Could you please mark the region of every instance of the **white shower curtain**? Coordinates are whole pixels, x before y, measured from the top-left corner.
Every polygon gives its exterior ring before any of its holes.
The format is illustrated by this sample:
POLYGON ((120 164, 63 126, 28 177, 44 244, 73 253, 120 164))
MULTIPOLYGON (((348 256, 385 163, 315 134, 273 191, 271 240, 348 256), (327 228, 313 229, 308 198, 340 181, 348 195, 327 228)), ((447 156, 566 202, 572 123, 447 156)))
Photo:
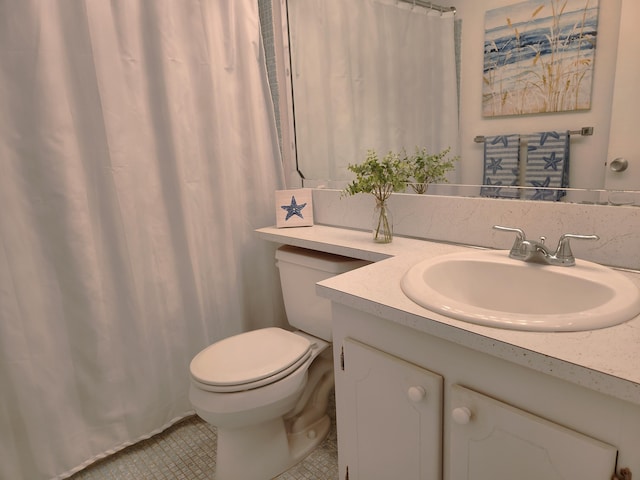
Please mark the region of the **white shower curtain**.
POLYGON ((245 330, 283 322, 272 247, 256 238, 254 228, 274 223, 274 190, 284 186, 263 57, 256 0, 19 0, 0 0, 0 478, 7 480, 61 478, 109 452, 152 433, 190 412, 188 397, 189 363, 195 353, 215 340, 245 330))
POLYGON ((458 150, 458 102, 455 57, 454 14, 449 12, 443 14, 399 0, 289 0, 289 13, 297 153, 299 168, 307 179, 322 180, 342 180, 351 178, 346 165, 362 162, 370 147, 382 154, 404 148, 411 154, 417 146, 437 152, 450 146, 455 155, 458 150))

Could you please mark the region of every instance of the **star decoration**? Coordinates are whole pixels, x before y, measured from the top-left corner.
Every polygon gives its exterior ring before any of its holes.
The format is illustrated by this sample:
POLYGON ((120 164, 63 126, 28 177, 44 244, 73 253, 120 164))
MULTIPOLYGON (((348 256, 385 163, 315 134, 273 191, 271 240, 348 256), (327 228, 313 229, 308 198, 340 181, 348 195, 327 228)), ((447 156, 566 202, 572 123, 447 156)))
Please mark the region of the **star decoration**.
POLYGON ((294 215, 299 217, 304 218, 301 212, 306 206, 308 204, 306 203, 298 205, 296 201, 295 196, 292 196, 290 205, 283 205, 280 207, 284 210, 287 210, 287 214, 285 220, 289 220, 294 215))
POLYGON ((488 176, 485 181, 485 185, 481 190, 484 195, 490 197, 498 197, 502 188, 502 181, 498 180, 496 183, 492 183, 490 178, 488 176))
POLYGON ((543 146, 548 138, 551 137, 555 139, 559 139, 560 137, 558 133, 554 131, 550 131, 552 132, 542 132, 541 135, 540 141, 540 145, 543 146))
POLYGON ((503 159, 501 158, 495 158, 491 157, 489 165, 488 164, 486 170, 491 170, 494 175, 496 174, 498 170, 502 170, 503 168, 501 164, 503 159))
POLYGON ((541 182, 539 181, 532 181, 531 184, 535 187, 536 191, 532 198, 534 200, 542 200, 547 197, 554 196, 557 190, 549 190, 550 179, 551 178, 547 176, 545 180, 541 182))
POLYGON ((556 158, 556 152, 551 152, 550 156, 548 157, 543 157, 544 163, 545 161, 544 169, 548 169, 550 168, 557 172, 558 168, 558 163, 561 162, 562 158, 560 157, 556 158))
POLYGON ((491 142, 492 145, 496 145, 496 144, 501 142, 505 148, 506 147, 508 146, 508 136, 504 135, 505 136, 496 136, 491 142))

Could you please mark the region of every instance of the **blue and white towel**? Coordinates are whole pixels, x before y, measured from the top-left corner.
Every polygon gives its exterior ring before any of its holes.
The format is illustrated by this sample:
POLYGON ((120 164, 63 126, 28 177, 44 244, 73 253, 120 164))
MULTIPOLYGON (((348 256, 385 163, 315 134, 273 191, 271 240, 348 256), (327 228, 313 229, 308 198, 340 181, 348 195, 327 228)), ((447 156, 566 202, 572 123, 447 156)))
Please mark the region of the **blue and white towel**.
POLYGON ((484 148, 484 157, 483 186, 481 189, 481 195, 486 197, 507 198, 519 198, 519 193, 517 188, 511 188, 519 185, 520 136, 516 134, 485 137, 484 148))
POLYGON ((567 194, 564 189, 568 187, 570 135, 568 131, 564 132, 547 131, 523 136, 527 143, 527 158, 525 174, 525 183, 527 187, 535 187, 524 195, 527 199, 556 201, 567 194))

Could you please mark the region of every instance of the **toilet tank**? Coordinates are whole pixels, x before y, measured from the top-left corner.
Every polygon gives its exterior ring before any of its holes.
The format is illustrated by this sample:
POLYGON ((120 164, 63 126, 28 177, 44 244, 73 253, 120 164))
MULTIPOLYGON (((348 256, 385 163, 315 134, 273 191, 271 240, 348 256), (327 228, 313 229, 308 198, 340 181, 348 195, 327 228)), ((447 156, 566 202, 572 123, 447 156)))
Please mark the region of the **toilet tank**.
POLYGON ((333 276, 367 265, 372 262, 286 245, 279 247, 276 251, 276 264, 279 270, 285 308, 289 324, 297 329, 328 341, 332 341, 331 320, 331 304, 329 300, 316 295, 315 283, 333 276))

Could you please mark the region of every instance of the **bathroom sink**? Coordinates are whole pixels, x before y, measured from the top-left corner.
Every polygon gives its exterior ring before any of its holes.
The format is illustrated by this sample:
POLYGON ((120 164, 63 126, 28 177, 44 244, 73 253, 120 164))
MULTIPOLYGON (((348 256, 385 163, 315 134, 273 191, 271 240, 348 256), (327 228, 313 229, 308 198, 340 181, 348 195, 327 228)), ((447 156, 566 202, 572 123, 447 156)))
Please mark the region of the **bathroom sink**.
POLYGON ((534 331, 580 331, 602 328, 618 324, 631 319, 640 313, 640 290, 631 280, 619 272, 595 263, 579 260, 571 267, 551 266, 511 259, 508 251, 474 251, 444 255, 422 261, 410 268, 401 280, 402 290, 411 300, 427 309, 455 319, 498 328, 534 331))

